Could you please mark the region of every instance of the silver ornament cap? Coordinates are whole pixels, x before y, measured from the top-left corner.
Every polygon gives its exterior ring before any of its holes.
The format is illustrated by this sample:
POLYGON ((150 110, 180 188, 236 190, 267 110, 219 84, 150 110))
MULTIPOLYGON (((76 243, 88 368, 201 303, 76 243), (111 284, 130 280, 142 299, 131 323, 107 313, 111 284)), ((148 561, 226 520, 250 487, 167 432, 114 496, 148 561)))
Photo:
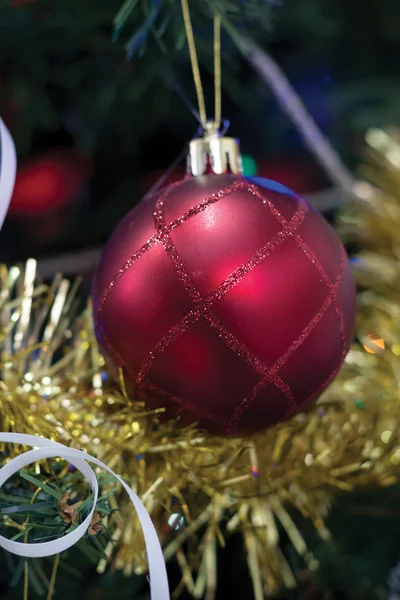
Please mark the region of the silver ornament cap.
POLYGON ((226 137, 221 133, 217 124, 213 122, 208 122, 201 137, 194 138, 189 144, 189 150, 187 166, 187 172, 193 176, 200 176, 210 172, 217 174, 222 174, 228 172, 235 174, 242 174, 242 160, 240 152, 239 140, 231 137, 226 137))

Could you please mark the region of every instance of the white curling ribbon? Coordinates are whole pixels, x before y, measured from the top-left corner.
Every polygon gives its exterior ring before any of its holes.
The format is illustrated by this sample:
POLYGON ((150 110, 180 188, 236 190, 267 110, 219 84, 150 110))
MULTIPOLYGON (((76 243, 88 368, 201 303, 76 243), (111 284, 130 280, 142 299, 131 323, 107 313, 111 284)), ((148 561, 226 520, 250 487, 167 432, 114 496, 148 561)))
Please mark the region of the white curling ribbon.
POLYGON ((9 132, 0 117, 0 228, 1 230, 12 196, 16 174, 16 155, 14 143, 9 132))
POLYGON ((33 446, 34 450, 28 451, 14 458, 0 469, 0 488, 11 477, 26 466, 42 459, 60 457, 74 465, 89 482, 94 496, 93 505, 87 518, 73 531, 60 539, 41 543, 34 543, 28 544, 10 540, 0 535, 0 547, 14 554, 25 557, 46 557, 60 553, 76 544, 86 533, 91 523, 98 497, 99 487, 95 473, 88 463, 92 463, 105 470, 115 477, 129 495, 130 499, 136 510, 143 532, 148 560, 151 596, 151 600, 166 600, 170 599, 166 568, 162 550, 156 530, 146 509, 138 497, 122 479, 101 461, 81 451, 67 447, 59 443, 37 436, 13 433, 0 433, 0 442, 33 446))

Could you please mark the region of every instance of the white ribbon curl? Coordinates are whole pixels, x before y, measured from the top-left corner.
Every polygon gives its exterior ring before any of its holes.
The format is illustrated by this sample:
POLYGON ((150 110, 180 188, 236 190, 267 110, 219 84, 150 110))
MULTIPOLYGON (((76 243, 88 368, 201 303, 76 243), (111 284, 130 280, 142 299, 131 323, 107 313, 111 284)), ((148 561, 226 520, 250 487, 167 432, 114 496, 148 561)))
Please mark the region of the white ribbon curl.
POLYGON ((0 117, 0 228, 1 230, 10 203, 14 187, 16 172, 16 156, 15 147, 11 136, 0 117))
POLYGON ((155 529, 151 519, 144 506, 138 497, 122 479, 106 465, 97 459, 83 452, 41 437, 31 435, 11 433, 0 433, 0 442, 35 446, 34 450, 28 451, 14 458, 0 469, 0 487, 12 476, 28 465, 42 459, 60 457, 66 460, 75 466, 89 482, 94 496, 92 508, 84 521, 73 531, 60 539, 47 542, 27 544, 10 540, 0 535, 0 546, 14 554, 26 557, 42 557, 54 555, 64 551, 77 543, 86 533, 91 523, 97 501, 99 488, 96 475, 88 463, 92 463, 105 470, 115 477, 128 494, 130 499, 136 510, 143 531, 148 559, 151 596, 151 600, 170 600, 166 568, 161 546, 155 529))
MULTIPOLYGON (((14 554, 25 557, 44 557, 54 555, 64 551, 77 543, 86 533, 91 523, 97 501, 99 489, 98 483, 95 473, 88 463, 92 463, 105 470, 116 478, 128 494, 130 499, 136 510, 143 532, 148 559, 151 600, 170 600, 166 568, 162 550, 157 534, 151 519, 145 507, 138 497, 123 480, 106 465, 94 457, 75 449, 69 448, 59 443, 36 436, 23 434, 0 432, 0 443, 21 444, 35 448, 14 458, 0 469, 0 488, 12 476, 28 465, 42 459, 60 457, 74 465, 89 482, 94 496, 92 508, 84 521, 73 531, 58 540, 30 544, 13 541, 0 535, 0 547, 14 554)), ((0 230, 4 221, 11 198, 14 186, 16 173, 16 156, 14 144, 10 134, 0 118, 0 230)))

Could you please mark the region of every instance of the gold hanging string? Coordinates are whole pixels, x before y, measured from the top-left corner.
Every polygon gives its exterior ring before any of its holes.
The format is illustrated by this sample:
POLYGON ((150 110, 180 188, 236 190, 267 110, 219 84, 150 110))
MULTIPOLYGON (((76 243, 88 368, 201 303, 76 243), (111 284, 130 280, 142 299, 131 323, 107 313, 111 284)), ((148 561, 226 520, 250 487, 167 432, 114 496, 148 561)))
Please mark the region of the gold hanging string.
POLYGON ((215 99, 215 125, 218 130, 221 123, 221 52, 221 19, 220 15, 215 15, 214 18, 214 77, 215 99))
POLYGON ((193 31, 188 4, 188 0, 181 0, 182 10, 188 44, 192 70, 196 91, 199 109, 200 121, 205 129, 207 122, 206 112, 203 89, 200 74, 198 61, 193 31))
MULTIPOLYGON (((200 73, 197 54, 194 37, 193 29, 191 21, 188 0, 181 0, 182 10, 186 34, 188 43, 191 65, 198 103, 200 120, 204 129, 206 128, 207 122, 206 110, 202 83, 200 73)), ((221 122, 221 19, 219 15, 214 16, 214 74, 215 96, 215 124, 218 129, 221 122)))

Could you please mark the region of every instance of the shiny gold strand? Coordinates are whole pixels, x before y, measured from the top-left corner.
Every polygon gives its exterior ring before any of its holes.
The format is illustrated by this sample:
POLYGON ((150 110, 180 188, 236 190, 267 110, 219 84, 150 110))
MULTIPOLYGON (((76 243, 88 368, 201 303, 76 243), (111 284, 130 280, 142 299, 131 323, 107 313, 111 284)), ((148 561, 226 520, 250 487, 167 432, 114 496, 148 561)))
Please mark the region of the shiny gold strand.
MULTIPOLYGON (((400 169, 393 167, 394 148, 391 144, 390 162, 380 150, 379 163, 368 172, 379 184, 379 192, 345 211, 339 224, 344 237, 363 248, 353 265, 360 284, 357 338, 339 376, 310 411, 251 439, 223 439, 205 435, 192 427, 180 429, 173 423, 158 423, 156 411, 147 411, 143 405, 130 399, 107 379, 96 346, 90 307, 80 316, 73 313, 76 289, 60 277, 47 287, 35 278, 35 261, 29 261, 25 268, 0 268, 0 355, 2 374, 0 386, 0 429, 44 435, 93 453, 131 481, 132 488, 142 497, 155 523, 168 560, 177 555, 183 578, 175 596, 186 586, 195 597, 214 598, 217 579, 216 549, 233 533, 242 532, 256 599, 282 585, 295 586, 295 576, 279 548, 278 525, 283 527, 297 552, 312 570, 318 566, 287 509, 290 505, 311 520, 322 539, 330 539, 324 522, 336 493, 350 492, 365 486, 387 486, 397 480, 400 468, 399 394, 400 355, 400 169)), ((107 545, 106 556, 97 567, 101 574, 110 564, 127 574, 146 572, 147 564, 142 535, 124 495, 112 497, 113 506, 121 508, 109 518, 107 525, 117 543, 107 545)))

